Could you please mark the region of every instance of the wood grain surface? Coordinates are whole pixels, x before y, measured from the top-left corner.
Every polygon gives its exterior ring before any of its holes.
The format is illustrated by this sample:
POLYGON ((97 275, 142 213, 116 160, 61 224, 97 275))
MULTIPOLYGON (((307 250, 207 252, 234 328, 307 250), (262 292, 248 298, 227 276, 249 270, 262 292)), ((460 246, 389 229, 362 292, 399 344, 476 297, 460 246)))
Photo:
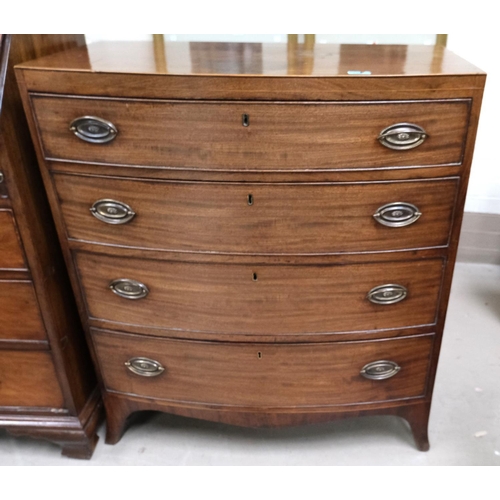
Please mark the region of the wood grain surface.
POLYGON ((95 342, 106 389, 128 394, 189 403, 197 402, 212 405, 256 406, 262 409, 269 407, 342 405, 421 397, 425 396, 427 375, 433 341, 433 335, 419 337, 369 342, 326 343, 313 345, 303 344, 239 344, 181 341, 105 333, 93 329, 93 338, 95 342), (378 360, 392 360, 402 368, 392 379, 372 381, 361 376, 360 371, 366 364, 378 360), (145 377, 132 373, 124 364, 133 357, 145 357, 159 362, 166 370, 158 377, 145 377))
POLYGON ((77 253, 76 261, 90 316, 120 323, 150 326, 177 332, 181 330, 243 334, 281 334, 355 331, 407 327, 435 323, 443 263, 441 259, 338 266, 295 265, 291 266, 203 264, 115 258, 97 254, 77 253), (399 303, 388 305, 374 305, 365 298, 372 288, 385 284, 398 284, 408 288, 408 297, 399 303), (135 300, 125 299, 113 293, 109 288, 110 281, 122 278, 136 280, 148 286, 149 294, 145 299, 135 300))
POLYGON ((60 408, 64 406, 63 396, 58 382, 50 351, 26 351, 4 350, 0 349, 0 407, 17 406, 28 406, 51 408, 60 408))
MULTIPOLYGON (((95 391, 97 384, 58 240, 28 126, 14 72, 15 64, 76 46, 84 41, 83 35, 31 35, 5 35, 10 50, 2 52, 2 67, 6 69, 5 88, 0 119, 0 167, 4 175, 12 212, 26 258, 22 271, 2 270, 1 295, 2 309, 0 318, 2 322, 0 348, 0 426, 15 434, 43 438, 61 444, 64 454, 89 459, 97 441, 96 429, 102 414, 99 400, 95 391), (41 421, 32 416, 40 413, 40 405, 46 414, 41 421)), ((4 233, 13 223, 0 216, 0 236, 2 240, 2 259, 6 254, 4 233)))
POLYGON ((1 244, 0 259, 0 268, 5 269, 26 269, 27 267, 20 239, 13 215, 12 210, 4 210, 0 209, 0 240, 1 244))
POLYGON ((42 321, 33 285, 31 281, 18 281, 0 280, 0 299, 1 309, 0 332, 0 339, 21 340, 47 340, 45 328, 42 321))
POLYGON ((92 326, 114 332, 93 331, 96 358, 105 384, 104 399, 108 415, 108 443, 118 442, 131 412, 152 409, 239 425, 298 425, 363 414, 393 414, 408 419, 419 449, 428 450, 427 425, 485 79, 484 73, 443 48, 326 46, 270 48, 260 44, 125 44, 103 43, 25 64, 16 70, 47 189, 83 319, 92 326), (421 196, 419 203, 429 204, 419 222, 397 233, 363 226, 370 202, 381 194, 421 196), (364 349, 390 359, 393 354, 408 352, 411 367, 420 366, 407 384, 394 376, 394 392, 360 386, 352 371, 364 349), (418 123, 430 136, 419 148, 407 151, 387 151, 376 139, 388 121, 418 123), (71 119, 91 113, 114 123, 118 129, 117 139, 105 146, 82 143, 68 129, 71 119), (94 197, 113 198, 110 189, 138 213, 129 225, 111 227, 92 219, 88 211, 94 197), (367 288, 390 282, 408 286, 408 299, 385 308, 365 301, 367 288), (156 380, 136 377, 126 370, 124 356, 159 356, 168 370, 156 380), (139 301, 124 300, 109 291, 109 281, 118 278, 138 279, 149 287, 149 296, 139 301), (323 250, 340 242, 340 249, 328 254, 315 254, 313 248, 323 250), (249 127, 242 126, 242 114, 249 115, 249 127), (350 70, 363 70, 363 75, 349 75, 350 70))
POLYGON ((294 47, 278 44, 166 43, 163 50, 157 51, 155 42, 127 42, 98 43, 21 64, 24 83, 33 91, 65 94, 192 99, 319 100, 366 99, 409 99, 470 96, 472 90, 482 90, 486 76, 484 72, 443 47, 407 46, 327 45, 317 44, 312 48, 297 43, 294 47), (363 75, 348 75, 351 70, 370 71, 363 75))
POLYGON ((49 158, 118 164, 153 165, 174 168, 196 168, 208 170, 293 170, 362 168, 392 166, 461 164, 469 112, 470 100, 387 102, 298 103, 294 104, 279 103, 263 104, 252 102, 243 103, 199 102, 73 98, 34 95, 32 99, 45 156, 49 158), (414 123, 424 128, 429 136, 422 145, 410 150, 396 151, 382 146, 377 139, 382 130, 391 125, 408 122, 414 123), (76 137, 69 129, 71 121, 82 116, 93 116, 112 122, 118 130, 117 138, 107 144, 90 144, 76 137), (249 127, 242 126, 242 114, 249 114, 249 127))
POLYGON ((335 184, 319 184, 183 183, 60 175, 56 174, 54 179, 69 238, 74 239, 137 248, 177 251, 258 254, 320 254, 395 250, 439 246, 447 246, 458 184, 457 178, 443 180, 414 182, 335 184), (423 214, 417 222, 409 226, 395 228, 382 225, 372 217, 379 208, 389 203, 403 201, 416 205, 423 214), (129 223, 118 225, 108 224, 92 216, 90 209, 95 202, 102 199, 112 199, 129 205, 136 214, 129 223))
MULTIPOLYGON (((348 74, 348 70, 370 70, 371 75, 395 78, 399 75, 412 76, 432 76, 436 78, 441 76, 483 74, 481 70, 442 46, 402 45, 315 44, 311 47, 303 44, 191 42, 164 42, 164 61, 158 65, 158 49, 152 41, 111 41, 95 43, 26 62, 22 65, 39 71, 44 70, 60 71, 62 67, 69 73, 84 73, 117 73, 169 75, 208 76, 231 76, 240 79, 244 75, 263 77, 277 76, 298 77, 333 77, 338 76, 351 81, 355 79, 348 74)), ((378 80, 365 76, 360 76, 366 80, 378 80)), ((142 88, 142 92, 147 93, 149 89, 142 88)))

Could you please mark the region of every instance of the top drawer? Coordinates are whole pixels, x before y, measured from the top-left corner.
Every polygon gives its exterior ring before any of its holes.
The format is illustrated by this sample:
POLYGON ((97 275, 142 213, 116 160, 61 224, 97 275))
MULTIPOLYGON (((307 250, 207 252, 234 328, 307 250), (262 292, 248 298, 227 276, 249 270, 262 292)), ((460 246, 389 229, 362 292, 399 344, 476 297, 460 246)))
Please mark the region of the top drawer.
POLYGON ((420 101, 360 102, 266 103, 240 102, 208 102, 87 98, 33 95, 32 99, 46 158, 127 165, 144 165, 194 169, 252 171, 364 168, 461 164, 468 122, 470 99, 420 101), (391 147, 385 147, 378 138, 386 128, 400 124, 386 133, 392 134, 387 141, 391 147), (96 117, 103 120, 103 125, 93 122, 73 122, 80 117, 96 117), (425 132, 425 136, 408 128, 408 124, 415 124, 425 132))

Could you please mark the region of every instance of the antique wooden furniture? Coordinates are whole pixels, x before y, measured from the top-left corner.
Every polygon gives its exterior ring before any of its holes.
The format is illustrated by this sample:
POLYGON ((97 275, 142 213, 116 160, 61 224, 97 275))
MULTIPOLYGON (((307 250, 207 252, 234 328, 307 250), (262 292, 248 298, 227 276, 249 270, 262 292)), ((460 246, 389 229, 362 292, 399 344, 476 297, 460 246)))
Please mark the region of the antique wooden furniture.
POLYGON ((97 441, 96 429, 99 419, 101 404, 96 380, 49 208, 15 79, 13 64, 41 55, 76 46, 83 41, 81 36, 33 35, 1 35, 0 122, 0 423, 0 428, 7 429, 10 433, 48 439, 62 445, 64 455, 81 458, 90 458, 97 441))
POLYGON ((297 46, 292 58, 284 46, 255 44, 169 43, 161 46, 145 43, 99 43, 20 65, 17 74, 64 253, 101 380, 108 422, 107 443, 119 441, 128 414, 149 409, 246 426, 296 425, 358 415, 391 414, 403 417, 410 423, 419 449, 428 450, 427 425, 485 77, 482 72, 441 47, 371 46, 297 46))

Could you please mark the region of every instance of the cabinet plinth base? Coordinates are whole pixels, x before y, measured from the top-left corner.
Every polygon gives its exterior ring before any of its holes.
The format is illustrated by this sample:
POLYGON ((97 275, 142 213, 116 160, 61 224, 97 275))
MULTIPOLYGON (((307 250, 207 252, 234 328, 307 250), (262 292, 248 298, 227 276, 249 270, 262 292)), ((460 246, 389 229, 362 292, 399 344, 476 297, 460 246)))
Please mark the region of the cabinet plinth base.
POLYGON ((79 416, 41 416, 21 414, 0 414, 0 428, 4 428, 9 433, 16 436, 25 436, 50 441, 62 447, 62 455, 72 458, 87 459, 91 458, 99 438, 96 432, 98 426, 103 418, 103 408, 97 389, 89 399, 79 416))
POLYGON ((174 403, 137 397, 128 396, 111 392, 105 392, 103 396, 107 417, 107 423, 106 444, 112 445, 118 443, 130 422, 129 417, 134 413, 140 411, 159 411, 176 415, 243 427, 288 427, 324 423, 345 418, 381 415, 388 415, 399 416, 409 423, 418 451, 429 451, 429 442, 427 432, 430 408, 430 402, 423 400, 393 404, 379 405, 375 408, 350 410, 345 408, 341 409, 311 409, 307 412, 304 408, 273 410, 267 409, 255 410, 208 406, 204 407, 192 405, 178 405, 174 403))

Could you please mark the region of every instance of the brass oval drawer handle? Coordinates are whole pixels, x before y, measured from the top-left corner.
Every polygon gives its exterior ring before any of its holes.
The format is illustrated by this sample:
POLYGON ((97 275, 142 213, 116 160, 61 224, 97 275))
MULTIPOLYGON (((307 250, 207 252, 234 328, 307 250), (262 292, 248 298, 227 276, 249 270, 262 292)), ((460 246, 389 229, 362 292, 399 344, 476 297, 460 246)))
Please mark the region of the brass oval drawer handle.
POLYGON ((149 290, 146 285, 138 281, 131 279, 116 279, 109 284, 109 288, 116 294, 123 298, 134 300, 145 298, 149 294, 149 290))
POLYGON ((110 122, 101 118, 92 116, 82 116, 73 120, 70 125, 70 129, 77 137, 86 142, 97 144, 107 143, 115 139, 118 132, 117 128, 110 122))
POLYGON ((428 135, 423 128, 415 124, 409 123, 399 123, 390 126, 381 131, 378 137, 379 142, 384 146, 390 149, 397 150, 407 150, 415 148, 422 144, 428 136, 428 135))
POLYGON ((396 363, 392 361, 384 360, 379 360, 367 364, 361 369, 360 374, 364 377, 371 380, 382 380, 390 378, 396 375, 400 371, 401 367, 396 363))
POLYGON ((124 224, 130 221, 136 215, 130 206, 122 202, 110 199, 103 199, 95 201, 90 210, 90 211, 94 217, 103 222, 110 224, 124 224))
POLYGON ((369 291, 367 295, 367 299, 371 302, 378 305, 388 305, 397 303, 403 300, 407 297, 408 291, 404 286, 395 284, 386 284, 375 287, 369 291))
POLYGON ((0 184, 3 183, 4 179, 4 175, 1 171, 0 173, 0 184))
POLYGON ((379 207, 373 216, 377 222, 385 226, 392 227, 402 227, 410 225, 416 222, 422 214, 416 206, 410 203, 404 202, 393 202, 379 207))
POLYGON ((132 372, 137 375, 147 377, 155 377, 161 375, 166 369, 157 361, 148 358, 142 357, 133 357, 124 363, 127 368, 132 372))

